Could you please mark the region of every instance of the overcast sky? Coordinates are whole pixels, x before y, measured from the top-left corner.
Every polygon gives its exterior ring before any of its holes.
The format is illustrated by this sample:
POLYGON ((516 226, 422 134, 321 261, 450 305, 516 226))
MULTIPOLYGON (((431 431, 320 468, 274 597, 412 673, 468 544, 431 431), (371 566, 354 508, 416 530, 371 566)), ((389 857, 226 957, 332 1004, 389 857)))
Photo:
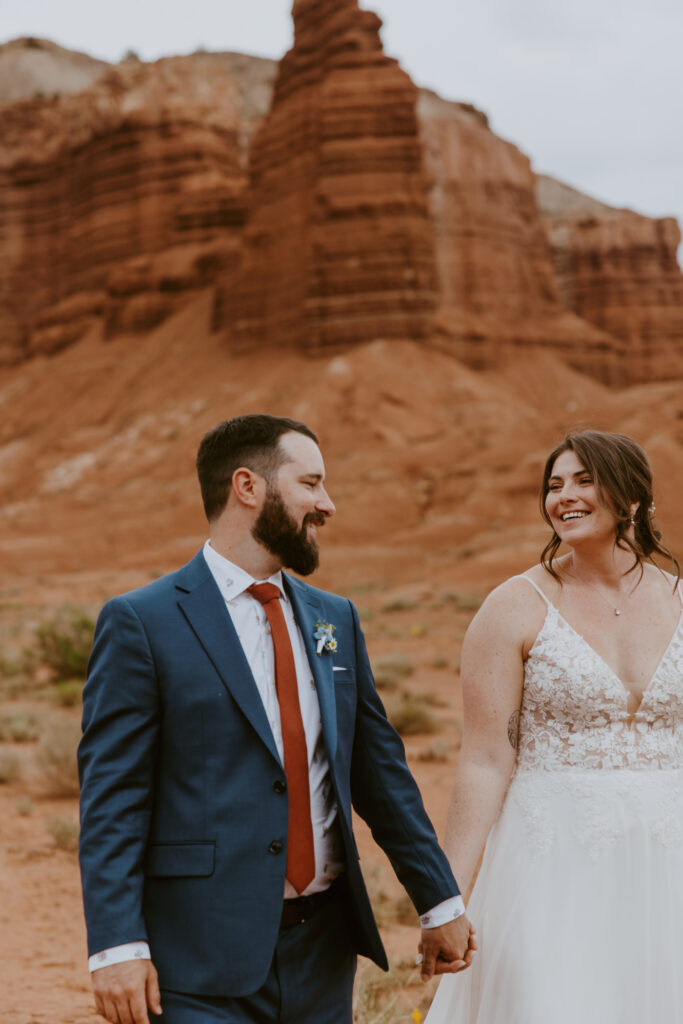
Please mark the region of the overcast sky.
MULTIPOLYGON (((386 53, 397 58, 418 84, 432 88, 447 98, 472 102, 489 115, 493 129, 529 154, 536 172, 549 173, 603 201, 654 216, 675 215, 683 226, 683 2, 677 0, 523 0, 361 0, 361 6, 375 10, 384 19, 383 38, 386 53)), ((236 50, 279 59, 292 43, 291 0, 118 0, 110 5, 83 0, 1 0, 0 42, 22 35, 37 35, 114 62, 131 48, 143 59, 192 51, 201 46, 214 50, 236 50)))

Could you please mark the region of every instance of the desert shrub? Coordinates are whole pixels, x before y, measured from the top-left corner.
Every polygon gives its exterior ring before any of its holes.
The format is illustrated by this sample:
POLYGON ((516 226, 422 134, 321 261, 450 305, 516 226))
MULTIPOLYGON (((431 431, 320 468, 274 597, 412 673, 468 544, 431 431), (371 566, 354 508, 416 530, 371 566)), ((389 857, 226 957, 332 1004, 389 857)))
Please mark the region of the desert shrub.
POLYGON ((421 699, 407 693, 403 692, 398 699, 391 702, 387 709, 388 716, 394 727, 402 736, 408 736, 433 733, 438 730, 438 725, 432 713, 424 704, 421 699))
POLYGON ((64 707, 73 707, 80 704, 82 700, 83 681, 79 679, 71 679, 57 682, 55 688, 56 697, 59 704, 64 707))
POLYGON ((79 786, 76 757, 77 748, 80 737, 80 728, 77 722, 61 718, 50 723, 43 734, 38 748, 37 759, 41 772, 45 789, 50 796, 65 797, 78 796, 79 786))
POLYGON ((33 801, 28 797, 22 797, 15 803, 16 810, 19 815, 23 817, 27 817, 31 815, 35 809, 33 801))
POLYGON ((448 668, 449 664, 449 659, 442 655, 435 655, 430 662, 430 666, 435 669, 444 669, 448 668))
POLYGON ((451 754, 455 749, 453 744, 439 742, 431 745, 420 750, 417 755, 417 760, 423 763, 444 763, 448 761, 451 754))
POLYGON ((401 679, 408 677, 414 672, 414 664, 408 656, 399 652, 394 652, 382 656, 374 660, 373 667, 373 673, 377 687, 381 689, 391 690, 396 688, 401 679))
POLYGON ((49 833, 53 839, 56 847, 69 852, 74 852, 78 849, 79 831, 79 827, 77 823, 72 820, 55 816, 49 819, 47 823, 47 828, 49 833))
POLYGON ((39 626, 36 633, 39 659, 50 667, 58 680, 78 678, 85 678, 88 659, 92 648, 94 629, 94 622, 83 610, 67 604, 58 611, 53 619, 39 626))
POLYGON ((406 597, 397 597, 387 601, 383 606, 383 612, 394 612, 412 610, 418 608, 419 602, 414 599, 406 597))
POLYGON ((438 601, 434 603, 433 608, 438 610, 449 604, 453 603, 458 611, 474 611, 478 610, 484 600, 480 594, 469 592, 462 592, 455 590, 447 590, 441 596, 438 601))
POLYGON ((19 758, 13 751, 0 751, 0 784, 9 784, 15 781, 20 777, 21 769, 19 758))
POLYGON ((36 715, 30 712, 15 712, 3 716, 0 720, 0 741, 21 743, 35 741, 40 735, 40 720, 36 715))

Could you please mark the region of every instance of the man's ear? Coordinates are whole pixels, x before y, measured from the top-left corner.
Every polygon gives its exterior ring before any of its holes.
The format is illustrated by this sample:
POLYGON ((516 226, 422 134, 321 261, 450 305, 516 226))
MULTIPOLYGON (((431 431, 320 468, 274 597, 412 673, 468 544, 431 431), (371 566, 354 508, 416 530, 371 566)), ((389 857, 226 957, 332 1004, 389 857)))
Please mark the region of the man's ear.
POLYGON ((264 487, 265 482, 263 477, 246 467, 239 467, 232 475, 232 492, 239 503, 253 509, 259 505, 264 487))

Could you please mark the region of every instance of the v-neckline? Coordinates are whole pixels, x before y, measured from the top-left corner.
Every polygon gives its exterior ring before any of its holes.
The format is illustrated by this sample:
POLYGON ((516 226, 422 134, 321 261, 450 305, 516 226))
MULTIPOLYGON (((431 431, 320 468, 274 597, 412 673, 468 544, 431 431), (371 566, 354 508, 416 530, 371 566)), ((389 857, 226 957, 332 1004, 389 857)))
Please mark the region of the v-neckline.
MULTIPOLYGON (((548 608, 554 610, 557 616, 567 627, 588 649, 608 671, 618 684, 626 699, 628 709, 628 699, 637 696, 630 691, 621 678, 607 661, 563 615, 553 603, 548 600, 548 608)), ((634 717, 640 712, 646 697, 651 689, 666 659, 683 622, 683 607, 674 630, 660 658, 652 675, 643 690, 639 701, 634 711, 629 713, 630 717, 634 717)))

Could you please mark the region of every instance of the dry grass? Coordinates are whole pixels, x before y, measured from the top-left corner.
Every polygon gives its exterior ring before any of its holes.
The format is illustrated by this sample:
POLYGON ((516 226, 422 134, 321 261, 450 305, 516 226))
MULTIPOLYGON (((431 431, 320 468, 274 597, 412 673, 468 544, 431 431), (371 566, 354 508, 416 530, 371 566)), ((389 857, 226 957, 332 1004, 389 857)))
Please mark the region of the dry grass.
POLYGON ((409 736, 436 733, 439 728, 437 721, 432 713, 423 701, 404 691, 397 700, 395 699, 388 703, 387 712, 389 719, 399 734, 403 736, 409 736))
POLYGON ((37 740, 40 734, 41 728, 41 719, 32 712, 22 711, 16 711, 3 715, 0 719, 0 742, 7 742, 24 743, 37 740))
POLYGON ((433 986, 423 987, 414 963, 403 960, 395 965, 386 973, 382 972, 373 964, 363 960, 359 966, 354 996, 354 1024, 402 1024, 423 1019, 432 997, 433 986))
POLYGON ((47 821, 47 829, 54 841, 56 848, 69 852, 74 852, 78 849, 79 831, 79 827, 76 822, 69 819, 54 816, 47 821))
POLYGON ((76 797, 79 792, 79 784, 76 757, 76 753, 81 731, 78 723, 72 720, 61 718, 49 723, 41 739, 37 754, 37 761, 41 771, 43 785, 47 795, 55 797, 76 797))
POLYGON ((411 657, 401 652, 391 652, 374 659, 373 664, 373 673, 378 689, 391 690, 396 689, 402 679, 409 677, 414 673, 415 667, 411 657))

